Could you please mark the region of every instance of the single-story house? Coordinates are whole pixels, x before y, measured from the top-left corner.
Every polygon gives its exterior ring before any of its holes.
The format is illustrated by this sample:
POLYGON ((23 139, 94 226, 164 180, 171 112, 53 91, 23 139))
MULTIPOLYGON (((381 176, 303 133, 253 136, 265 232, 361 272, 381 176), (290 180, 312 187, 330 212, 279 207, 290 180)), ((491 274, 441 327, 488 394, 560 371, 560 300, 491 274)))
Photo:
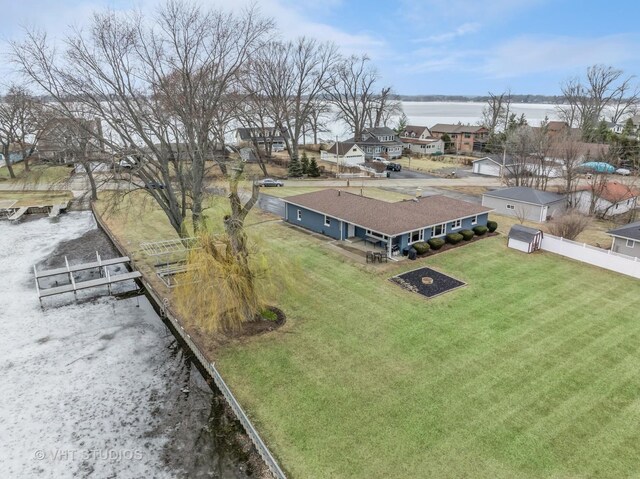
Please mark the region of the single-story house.
POLYGON ((286 143, 285 139, 289 139, 287 130, 281 131, 273 126, 269 126, 264 128, 246 128, 242 127, 236 129, 236 143, 238 147, 251 146, 257 146, 262 149, 267 145, 271 144, 271 151, 275 152, 280 151, 284 151, 286 148, 286 143))
POLYGON ((521 217, 528 220, 538 222, 543 222, 561 213, 566 209, 567 203, 566 196, 526 187, 511 187, 492 191, 483 194, 482 200, 482 204, 495 210, 496 213, 515 217, 521 217))
POLYGON ((429 155, 434 154, 444 154, 444 143, 441 139, 431 138, 424 139, 410 138, 402 136, 400 139, 404 148, 409 150, 412 153, 429 155))
POLYGON ((607 233, 613 237, 613 243, 611 247, 611 251, 635 257, 640 259, 640 220, 608 231, 607 233))
POLYGON ((508 236, 508 247, 527 253, 531 253, 541 248, 543 234, 540 230, 516 224, 511 227, 508 236))
POLYGON ((610 181, 601 185, 584 185, 578 188, 571 196, 571 202, 572 206, 585 214, 596 214, 602 216, 612 216, 628 212, 630 210, 635 209, 638 205, 639 190, 633 186, 614 181, 610 181))
POLYGON ((338 164, 344 166, 355 166, 365 164, 365 153, 358 145, 352 142, 336 142, 327 150, 320 150, 321 160, 322 160, 338 164))
POLYGON ((285 221, 290 223, 341 241, 349 241, 357 238, 381 244, 389 256, 414 243, 444 236, 449 233, 472 228, 477 225, 486 225, 491 208, 468 202, 439 195, 418 198, 391 203, 334 189, 328 189, 285 198, 285 221))

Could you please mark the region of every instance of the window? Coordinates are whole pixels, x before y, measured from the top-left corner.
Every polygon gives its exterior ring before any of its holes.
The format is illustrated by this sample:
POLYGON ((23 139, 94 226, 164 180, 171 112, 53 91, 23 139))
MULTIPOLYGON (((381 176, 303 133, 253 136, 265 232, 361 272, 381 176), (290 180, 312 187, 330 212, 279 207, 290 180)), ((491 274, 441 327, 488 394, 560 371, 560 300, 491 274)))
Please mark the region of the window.
POLYGON ((478 221, 478 217, 477 216, 473 216, 475 217, 472 217, 471 221, 471 225, 476 225, 478 221))
POLYGON ((297 220, 300 221, 301 221, 302 217, 302 213, 300 209, 298 209, 297 212, 297 220))
POLYGON ((455 220, 452 225, 452 229, 457 229, 461 228, 462 224, 462 222, 459 218, 458 220, 455 220))
POLYGON ((630 248, 634 248, 635 244, 635 241, 630 239, 627 239, 626 244, 627 247, 630 248))
POLYGON ((331 225, 331 218, 325 215, 324 220, 324 225, 328 227, 332 226, 331 225))
POLYGON ((432 228, 432 237, 436 237, 445 235, 446 229, 445 224, 439 224, 441 225, 437 225, 432 228))
POLYGON ((421 241, 423 241, 424 237, 424 230, 417 230, 409 233, 409 244, 421 241))
POLYGON ((467 138, 471 138, 471 135, 467 133, 463 135, 465 136, 463 137, 467 138))
POLYGON ((380 238, 386 240, 387 238, 387 236, 378 232, 367 229, 366 231, 366 235, 369 236, 380 238))
POLYGON ((514 210, 515 208, 516 207, 512 204, 507 204, 506 207, 506 209, 514 210))

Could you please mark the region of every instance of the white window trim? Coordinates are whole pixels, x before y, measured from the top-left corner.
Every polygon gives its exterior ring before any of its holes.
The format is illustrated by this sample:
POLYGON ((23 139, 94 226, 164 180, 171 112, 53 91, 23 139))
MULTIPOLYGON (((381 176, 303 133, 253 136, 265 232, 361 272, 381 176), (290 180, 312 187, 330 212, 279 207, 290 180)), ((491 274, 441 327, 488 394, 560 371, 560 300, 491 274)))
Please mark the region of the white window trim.
POLYGON ((331 225, 331 218, 326 215, 324 217, 324 226, 330 227, 331 225))
POLYGON ((408 245, 413 244, 415 243, 424 241, 424 231, 425 230, 421 229, 419 230, 415 230, 408 233, 408 245), (413 241, 412 238, 413 234, 415 233, 418 232, 419 234, 418 240, 413 241))
POLYGON ((630 248, 634 248, 635 246, 635 240, 629 239, 627 239, 626 242, 626 247, 630 248))
POLYGON ((434 238, 445 236, 446 236, 446 223, 441 223, 443 224, 435 225, 432 228, 432 233, 431 237, 434 238), (442 231, 442 233, 440 234, 436 234, 436 229, 437 227, 441 227, 442 231))
POLYGON ((478 216, 477 215, 473 217, 472 217, 471 221, 471 225, 477 225, 478 220, 478 216))
POLYGON ((386 235, 367 229, 365 230, 368 237, 369 236, 379 238, 385 240, 389 239, 388 238, 386 235))
POLYGON ((455 219, 452 223, 452 230, 459 229, 463 228, 462 227, 462 220, 460 219, 456 220, 455 219))
POLYGON ((301 221, 302 217, 302 212, 299 208, 297 211, 297 220, 300 221, 301 221))

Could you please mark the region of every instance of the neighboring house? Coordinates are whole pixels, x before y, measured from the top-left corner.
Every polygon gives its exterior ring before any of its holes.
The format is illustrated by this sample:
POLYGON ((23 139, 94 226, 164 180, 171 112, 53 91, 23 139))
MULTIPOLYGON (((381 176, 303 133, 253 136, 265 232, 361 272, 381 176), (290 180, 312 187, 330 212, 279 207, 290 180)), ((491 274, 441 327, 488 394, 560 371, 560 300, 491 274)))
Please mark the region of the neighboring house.
POLYGON ((38 134, 39 140, 37 144, 37 153, 42 160, 64 163, 76 160, 76 156, 82 151, 86 155, 86 159, 93 161, 105 160, 103 133, 101 120, 97 117, 95 120, 75 119, 61 117, 48 120, 38 134))
POLYGON ((390 159, 401 158, 403 146, 393 130, 387 127, 372 128, 365 129, 362 134, 362 138, 358 140, 352 138, 346 141, 348 143, 356 143, 365 154, 366 159, 371 159, 375 157, 382 156, 390 159))
POLYGON ((544 222, 551 218, 560 214, 566 209, 566 196, 556 194, 527 187, 512 187, 493 191, 483 194, 482 201, 482 205, 493 209, 496 213, 525 219, 536 222, 544 222))
POLYGON ((611 251, 635 257, 640 259, 640 220, 608 231, 607 233, 613 237, 613 243, 611 247, 611 251))
POLYGON ((508 247, 527 253, 531 253, 540 249, 543 237, 543 233, 540 230, 516 224, 511 227, 508 236, 508 247))
POLYGON ((256 143, 259 148, 264 148, 266 144, 271 144, 272 152, 283 151, 286 149, 286 145, 285 138, 288 138, 288 132, 282 132, 274 127, 268 127, 264 128, 236 128, 236 144, 241 147, 248 146, 254 146, 256 143))
POLYGON ((624 125, 622 124, 611 122, 607 122, 607 126, 609 130, 610 131, 616 134, 620 134, 622 133, 624 129, 624 125))
POLYGON ((495 155, 491 156, 488 156, 472 161, 473 169, 472 168, 473 173, 487 176, 500 177, 509 177, 513 175, 513 172, 516 167, 516 162, 511 156, 495 155))
POLYGON ((423 139, 417 139, 402 137, 400 139, 404 148, 408 150, 412 153, 428 155, 438 154, 439 155, 444 153, 444 142, 440 139, 433 138, 423 139))
POLYGON ((444 124, 436 124, 430 129, 433 137, 440 139, 446 134, 450 137, 452 145, 450 146, 458 153, 470 153, 473 151, 482 151, 484 145, 488 139, 489 135, 489 130, 481 126, 444 124))
POLYGON ((428 139, 433 137, 431 132, 429 128, 425 126, 415 126, 407 125, 401 135, 400 134, 401 140, 405 138, 416 139, 428 139))
POLYGON ((365 164, 365 153, 358 145, 352 142, 336 142, 327 150, 320 150, 321 160, 330 162, 345 166, 355 166, 365 164))
POLYGON ((437 237, 443 237, 449 233, 472 228, 476 225, 486 225, 491 208, 468 202, 439 195, 408 200, 392 203, 366 197, 333 189, 329 189, 285 198, 285 221, 341 241, 358 238, 381 243, 389 256, 414 243, 437 237))
POLYGON ((610 181, 601 185, 585 185, 580 187, 572 194, 571 201, 572 206, 585 214, 595 214, 601 216, 612 216, 622 214, 634 209, 638 206, 638 199, 640 192, 637 188, 614 181, 610 181))

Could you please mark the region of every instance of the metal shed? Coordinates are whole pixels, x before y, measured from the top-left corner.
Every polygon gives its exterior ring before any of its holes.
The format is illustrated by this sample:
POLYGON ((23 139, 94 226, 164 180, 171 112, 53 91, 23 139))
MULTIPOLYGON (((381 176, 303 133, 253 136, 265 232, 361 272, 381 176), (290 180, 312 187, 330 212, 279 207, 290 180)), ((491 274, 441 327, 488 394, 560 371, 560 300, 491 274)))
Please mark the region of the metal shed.
POLYGON ((540 248, 543 236, 543 232, 540 230, 520 225, 513 225, 508 236, 508 247, 527 253, 532 253, 540 248))

